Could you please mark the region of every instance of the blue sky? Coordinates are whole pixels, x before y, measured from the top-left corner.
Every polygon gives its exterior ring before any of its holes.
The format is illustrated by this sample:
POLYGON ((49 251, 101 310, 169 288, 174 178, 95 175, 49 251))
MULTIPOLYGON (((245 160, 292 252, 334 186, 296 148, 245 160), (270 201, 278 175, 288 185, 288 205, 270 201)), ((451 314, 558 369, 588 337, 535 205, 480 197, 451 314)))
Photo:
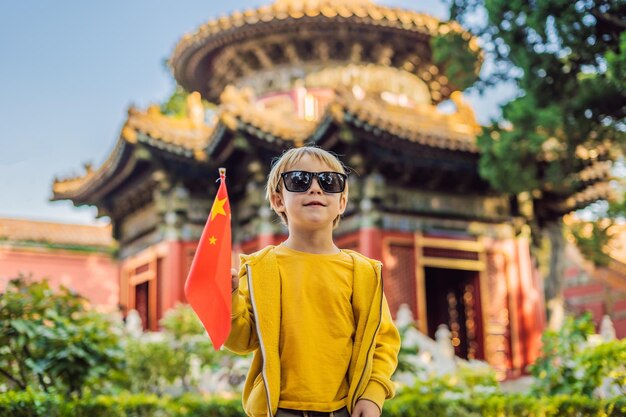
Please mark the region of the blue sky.
MULTIPOLYGON (((112 150, 126 117, 127 108, 132 104, 142 108, 152 103, 161 102, 174 90, 173 78, 163 64, 183 34, 190 32, 208 20, 234 11, 257 7, 270 1, 232 0, 228 2, 215 2, 195 0, 175 2, 141 0, 96 2, 65 0, 61 2, 27 1, 1 3, 0 12, 0 216, 84 224, 96 224, 94 207, 75 208, 70 202, 49 202, 53 178, 81 174, 83 162, 91 162, 97 168, 112 150)), ((481 124, 498 115, 498 104, 512 98, 513 90, 505 86, 490 92, 484 97, 468 96, 481 124)), ((409 1, 379 0, 378 3, 427 13, 442 19, 447 17, 447 7, 439 1, 409 1)))

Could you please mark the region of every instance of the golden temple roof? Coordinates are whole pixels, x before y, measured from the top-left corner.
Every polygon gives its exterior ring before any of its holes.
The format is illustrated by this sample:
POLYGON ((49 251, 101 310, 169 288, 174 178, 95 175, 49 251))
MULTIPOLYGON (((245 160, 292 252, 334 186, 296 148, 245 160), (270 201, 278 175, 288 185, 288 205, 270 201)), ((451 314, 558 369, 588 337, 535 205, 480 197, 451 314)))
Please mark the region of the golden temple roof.
POLYGON ((351 91, 339 90, 322 115, 314 122, 259 107, 252 97, 244 91, 229 86, 222 94, 222 105, 217 108, 215 119, 211 124, 207 124, 199 117, 192 117, 190 113, 199 113, 191 107, 188 117, 177 118, 161 114, 158 107, 152 106, 146 112, 131 108, 115 148, 106 161, 95 171, 88 166, 83 175, 64 179, 55 179, 53 186, 54 199, 72 198, 74 194, 88 191, 94 184, 106 181, 118 167, 123 154, 129 147, 139 143, 201 163, 207 159, 207 148, 216 136, 227 130, 233 132, 240 131, 264 140, 290 142, 299 147, 314 136, 322 134, 328 120, 338 125, 349 123, 375 134, 385 133, 420 145, 454 151, 477 153, 475 138, 480 129, 471 110, 463 101, 460 93, 452 95, 457 107, 457 113, 443 114, 435 106, 422 104, 411 108, 388 104, 376 97, 357 98, 351 91))
POLYGON ((297 19, 321 16, 328 18, 357 18, 367 22, 388 26, 394 26, 407 31, 419 31, 430 35, 445 34, 451 31, 455 31, 466 34, 467 41, 472 40, 470 47, 475 51, 479 50, 477 41, 456 22, 441 23, 438 19, 428 15, 409 10, 378 5, 368 0, 277 0, 272 4, 241 12, 237 11, 228 16, 223 16, 209 21, 201 26, 193 33, 185 34, 176 46, 171 58, 170 63, 176 61, 185 49, 217 33, 248 25, 252 25, 262 22, 269 22, 274 20, 297 19))
MULTIPOLYGON (((420 105, 412 108, 392 105, 371 97, 358 98, 348 91, 338 91, 334 101, 330 103, 326 110, 326 116, 340 124, 344 123, 347 114, 379 130, 420 144, 437 148, 470 152, 476 152, 475 139, 481 128, 478 124, 471 109, 463 101, 460 93, 453 95, 458 111, 452 114, 443 114, 433 105, 420 105)), ((282 139, 299 143, 305 142, 319 129, 324 116, 316 122, 307 121, 294 117, 287 118, 284 114, 274 114, 270 111, 260 109, 235 89, 231 87, 222 95, 223 109, 220 120, 225 120, 231 129, 235 129, 234 121, 236 120, 282 139)))
MULTIPOLYGON (((227 84, 241 85, 236 81, 270 69, 290 66, 306 70, 332 65, 352 63, 369 63, 400 68, 416 75, 425 74, 433 65, 429 39, 435 36, 457 33, 467 42, 469 49, 480 56, 480 49, 475 38, 456 22, 442 22, 431 16, 413 11, 379 5, 367 0, 278 0, 272 4, 220 17, 201 25, 195 32, 184 35, 174 49, 169 62, 178 83, 189 91, 197 90, 208 100, 215 101, 227 84), (371 35, 381 36, 373 40, 371 35), (347 27, 354 27, 349 33, 347 27)), ((445 99, 456 89, 453 79, 442 83, 438 77, 432 77, 433 86, 440 87, 432 96, 435 103, 445 99)), ((442 68, 437 68, 438 74, 443 74, 442 68)))
POLYGON ((200 150, 205 146, 213 128, 202 122, 195 122, 188 117, 176 118, 161 114, 157 106, 152 106, 145 113, 132 107, 128 112, 128 118, 121 132, 122 137, 131 144, 143 140, 148 141, 158 147, 166 148, 170 151, 184 154, 189 157, 195 155, 195 151, 200 150))
POLYGON ((238 130, 241 123, 242 129, 254 134, 266 134, 287 141, 291 141, 300 146, 316 129, 318 123, 298 118, 294 113, 293 115, 269 111, 259 108, 254 102, 253 98, 244 92, 229 85, 222 94, 219 120, 232 131, 238 130))
POLYGON ((112 237, 111 225, 101 226, 79 225, 48 222, 8 218, 0 218, 0 242, 19 243, 42 243, 72 246, 81 246, 107 248, 112 247, 115 243, 112 237))
POLYGON ((392 135, 429 147, 463 151, 475 153, 477 150, 475 142, 476 136, 481 130, 470 108, 464 104, 461 98, 461 94, 457 92, 454 98, 457 103, 457 112, 450 115, 441 113, 433 105, 421 105, 415 108, 411 108, 390 105, 374 99, 367 99, 357 100, 353 96, 344 94, 339 101, 335 108, 335 112, 348 112, 354 117, 372 126, 380 129, 392 135))

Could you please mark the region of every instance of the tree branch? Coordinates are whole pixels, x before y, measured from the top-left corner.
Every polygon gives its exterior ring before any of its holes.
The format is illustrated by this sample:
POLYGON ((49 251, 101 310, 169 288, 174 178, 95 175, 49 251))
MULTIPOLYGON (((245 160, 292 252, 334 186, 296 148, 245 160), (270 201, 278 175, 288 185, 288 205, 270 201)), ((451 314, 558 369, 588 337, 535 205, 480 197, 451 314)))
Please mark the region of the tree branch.
POLYGON ((619 19, 607 13, 603 13, 595 8, 590 11, 593 16, 598 20, 608 24, 616 28, 620 29, 620 32, 626 29, 626 22, 619 19))
POLYGON ((21 381, 20 381, 13 376, 5 370, 0 368, 0 373, 4 375, 6 377, 12 382, 17 385, 20 389, 25 390, 26 388, 26 384, 21 381))
MULTIPOLYGON (((46 393, 49 393, 48 386, 45 382, 43 376, 40 372, 36 372, 37 377, 41 385, 46 393)), ((33 356, 29 350, 27 345, 23 345, 23 350, 27 357, 32 358, 33 358, 33 356)))

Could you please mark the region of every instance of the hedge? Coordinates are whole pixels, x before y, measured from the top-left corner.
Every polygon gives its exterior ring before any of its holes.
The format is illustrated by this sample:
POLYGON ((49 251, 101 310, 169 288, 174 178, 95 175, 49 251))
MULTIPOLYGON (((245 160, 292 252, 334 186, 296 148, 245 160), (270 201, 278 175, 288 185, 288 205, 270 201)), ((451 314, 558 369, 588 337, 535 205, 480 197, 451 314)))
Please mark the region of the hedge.
MULTIPOLYGON (((143 394, 125 394, 114 396, 96 396, 68 401, 59 396, 27 391, 23 392, 12 391, 0 394, 0 417, 9 417, 244 417, 239 399, 208 398, 197 395, 187 395, 175 398, 143 394)), ((626 417, 626 399, 618 399, 607 401, 576 396, 534 397, 526 395, 512 395, 498 394, 467 399, 409 395, 403 394, 385 404, 384 417, 570 417, 600 416, 605 417, 626 417)))
POLYGON ((89 397, 68 401, 60 396, 29 392, 14 392, 0 393, 0 417, 170 417, 245 417, 241 405, 241 399, 206 398, 198 395, 187 395, 175 398, 167 397, 160 398, 150 394, 125 394, 114 396, 102 396, 89 397))

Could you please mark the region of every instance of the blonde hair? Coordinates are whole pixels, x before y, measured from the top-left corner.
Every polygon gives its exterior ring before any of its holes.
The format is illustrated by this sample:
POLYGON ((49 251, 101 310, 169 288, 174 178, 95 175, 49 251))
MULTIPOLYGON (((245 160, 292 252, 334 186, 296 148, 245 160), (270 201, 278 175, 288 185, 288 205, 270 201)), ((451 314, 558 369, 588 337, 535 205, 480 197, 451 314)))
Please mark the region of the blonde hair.
MULTIPOLYGON (((269 200, 271 208, 280 216, 284 224, 288 225, 288 220, 285 212, 278 212, 272 202, 272 195, 282 194, 283 184, 281 174, 287 171, 300 160, 303 156, 307 155, 327 165, 333 170, 348 175, 348 170, 338 158, 336 155, 317 146, 304 146, 297 148, 293 148, 286 151, 279 157, 275 158, 272 163, 272 167, 268 176, 266 187, 266 199, 269 200)), ((347 182, 345 188, 341 195, 348 199, 348 185, 347 182)), ((340 214, 333 221, 333 229, 339 224, 340 214)))

